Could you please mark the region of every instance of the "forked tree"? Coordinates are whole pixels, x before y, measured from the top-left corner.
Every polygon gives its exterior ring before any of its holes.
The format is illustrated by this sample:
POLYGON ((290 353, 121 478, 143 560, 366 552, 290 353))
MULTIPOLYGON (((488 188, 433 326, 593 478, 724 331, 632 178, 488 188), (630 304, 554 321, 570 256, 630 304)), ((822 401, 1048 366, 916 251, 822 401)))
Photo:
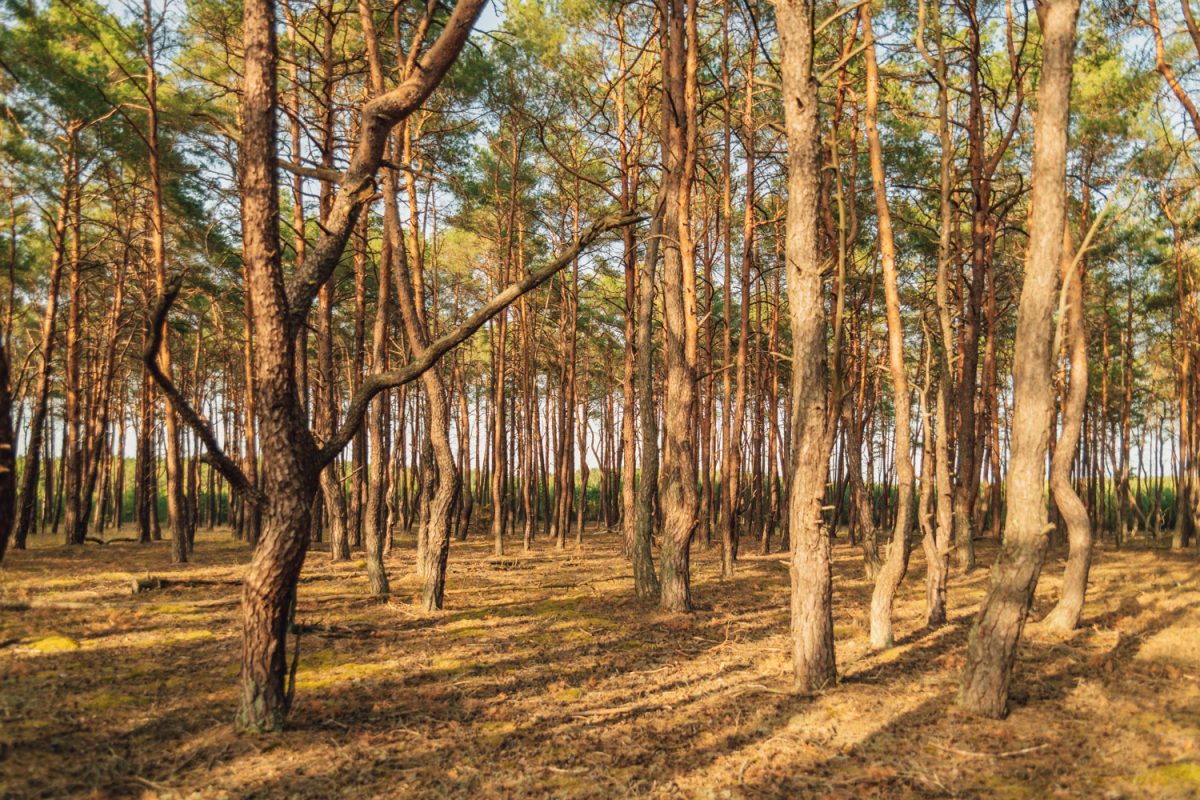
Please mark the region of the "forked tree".
MULTIPOLYGON (((459 0, 435 42, 419 57, 406 80, 362 105, 360 138, 346 172, 338 177, 339 188, 320 238, 291 276, 284 276, 280 255, 276 138, 277 118, 275 11, 273 0, 246 0, 243 19, 245 58, 242 110, 241 170, 243 205, 243 254, 253 307, 254 361, 258 407, 261 482, 253 486, 234 461, 223 453, 212 430, 158 365, 162 323, 180 287, 177 279, 159 298, 151 318, 155 326, 142 358, 175 410, 203 439, 212 460, 235 489, 262 509, 262 535, 244 581, 242 604, 242 657, 237 725, 251 731, 274 731, 283 727, 293 696, 288 682, 286 634, 295 609, 297 580, 308 546, 311 513, 320 473, 353 439, 373 398, 383 392, 420 378, 448 352, 521 295, 541 285, 605 232, 637 221, 636 215, 603 218, 591 226, 559 257, 501 290, 457 327, 430 343, 403 368, 368 375, 348 404, 341 426, 320 444, 313 435, 297 388, 296 341, 319 290, 330 278, 363 207, 371 200, 390 132, 432 93, 457 58, 486 0, 459 0)), ((437 8, 431 7, 425 26, 431 24, 437 8)))

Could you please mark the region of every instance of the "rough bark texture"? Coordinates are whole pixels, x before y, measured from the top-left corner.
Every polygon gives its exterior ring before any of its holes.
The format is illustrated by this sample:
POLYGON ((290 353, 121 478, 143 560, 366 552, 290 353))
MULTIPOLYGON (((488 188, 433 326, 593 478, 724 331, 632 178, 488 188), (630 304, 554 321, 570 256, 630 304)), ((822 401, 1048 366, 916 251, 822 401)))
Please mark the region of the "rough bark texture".
POLYGON ((989 590, 969 635, 966 664, 957 703, 969 712, 996 718, 1006 715, 1009 688, 1017 645, 1029 611, 1048 541, 1047 513, 1043 495, 1046 458, 1054 404, 1052 376, 1053 337, 1052 324, 1065 218, 1065 177, 1071 80, 1079 0, 1046 0, 1037 5, 1043 36, 1042 68, 1035 125, 1028 242, 1013 358, 1014 401, 1007 518, 1002 546, 991 573, 989 590))
POLYGON ((697 521, 698 499, 693 423, 696 407, 696 372, 697 334, 694 249, 690 227, 690 197, 695 161, 696 65, 696 6, 683 0, 662 0, 661 9, 663 20, 663 178, 665 193, 663 261, 664 358, 666 373, 663 401, 663 420, 666 452, 660 498, 663 515, 663 530, 660 556, 661 578, 660 605, 668 611, 691 610, 689 549, 697 521))
POLYGON ((832 426, 827 420, 826 320, 817 232, 820 179, 820 137, 817 83, 813 70, 813 4, 807 0, 782 0, 777 6, 777 24, 781 41, 782 90, 788 145, 788 201, 786 231, 786 256, 789 306, 793 341, 791 399, 791 445, 788 525, 791 542, 791 630, 795 686, 801 692, 819 691, 836 681, 833 632, 830 541, 821 512, 826 486, 832 426))
POLYGON ((295 387, 295 340, 287 328, 288 307, 280 259, 275 139, 276 129, 276 60, 274 4, 269 0, 250 0, 244 4, 243 32, 246 57, 243 103, 242 149, 244 210, 243 246, 251 296, 254 300, 255 372, 260 398, 259 419, 262 453, 262 490, 268 499, 262 514, 262 537, 244 581, 241 686, 237 723, 242 729, 264 731, 281 729, 292 699, 285 685, 287 627, 297 579, 308 545, 310 508, 317 489, 316 449, 295 387))

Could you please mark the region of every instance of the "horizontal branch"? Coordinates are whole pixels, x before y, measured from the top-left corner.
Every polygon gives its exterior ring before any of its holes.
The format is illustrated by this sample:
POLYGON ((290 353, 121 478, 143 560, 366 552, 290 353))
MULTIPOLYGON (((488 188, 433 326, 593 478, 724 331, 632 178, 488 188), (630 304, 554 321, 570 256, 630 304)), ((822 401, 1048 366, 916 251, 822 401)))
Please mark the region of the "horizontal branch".
POLYGON ((421 355, 399 369, 366 376, 358 392, 351 399, 343 424, 321 449, 318 458, 318 468, 322 468, 333 460, 353 438, 360 427, 371 400, 383 391, 401 386, 415 380, 435 365, 441 357, 468 338, 489 320, 520 297, 537 288, 574 261, 576 257, 604 233, 646 220, 645 214, 635 212, 619 216, 609 216, 595 222, 575 240, 572 246, 547 265, 529 273, 519 281, 508 285, 457 327, 430 344, 421 355))
MULTIPOLYGON (((312 167, 285 160, 279 159, 279 167, 296 175, 322 181, 327 181, 339 185, 344 179, 344 173, 338 170, 324 167, 312 167)), ((397 171, 410 173, 419 178, 431 179, 435 176, 387 159, 380 159, 380 166, 397 171)))
POLYGON ((171 378, 162 371, 158 358, 164 335, 166 317, 182 286, 182 276, 178 276, 171 281, 157 300, 149 322, 150 326, 149 335, 143 354, 143 361, 152 378, 162 391, 177 414, 197 433, 209 452, 208 460, 244 498, 256 503, 261 500, 261 493, 247 478, 240 468, 223 452, 211 428, 201 415, 194 409, 178 389, 171 378))

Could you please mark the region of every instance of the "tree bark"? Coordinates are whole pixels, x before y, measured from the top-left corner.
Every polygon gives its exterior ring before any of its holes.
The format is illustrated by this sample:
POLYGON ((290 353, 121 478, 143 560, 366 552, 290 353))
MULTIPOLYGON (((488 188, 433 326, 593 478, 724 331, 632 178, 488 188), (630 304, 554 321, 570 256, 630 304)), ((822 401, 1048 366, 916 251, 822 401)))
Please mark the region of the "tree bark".
POLYGON ((693 423, 695 419, 697 344, 695 253, 691 230, 690 198, 695 166, 697 95, 697 6, 684 0, 662 0, 662 14, 664 29, 663 68, 663 136, 664 185, 666 189, 663 291, 666 378, 663 403, 666 446, 666 468, 660 496, 663 513, 663 532, 660 556, 661 578, 660 606, 669 611, 690 611, 692 607, 690 588, 690 547, 697 521, 698 498, 693 423))
POLYGON ((1047 516, 1043 493, 1046 458, 1054 401, 1052 377, 1052 319, 1055 308, 1057 274, 1062 254, 1062 235, 1065 222, 1065 179, 1072 70, 1079 0, 1044 0, 1036 4, 1043 34, 1042 66, 1035 126, 1028 241, 1013 360, 1014 401, 1008 498, 1009 506, 1001 548, 991 574, 988 592, 968 638, 967 659, 957 703, 969 712, 999 718, 1007 713, 1008 693, 1018 642, 1027 618, 1048 541, 1047 516))
POLYGON ((822 514, 834 425, 827 415, 826 318, 817 231, 820 185, 820 137, 817 81, 813 71, 814 41, 814 6, 809 0, 781 0, 777 6, 777 24, 781 41, 782 91, 788 147, 788 201, 786 231, 786 258, 790 318, 793 341, 790 422, 791 469, 788 498, 788 524, 792 550, 790 559, 792 652, 795 687, 802 692, 816 692, 829 686, 836 680, 832 612, 832 582, 830 542, 822 514))

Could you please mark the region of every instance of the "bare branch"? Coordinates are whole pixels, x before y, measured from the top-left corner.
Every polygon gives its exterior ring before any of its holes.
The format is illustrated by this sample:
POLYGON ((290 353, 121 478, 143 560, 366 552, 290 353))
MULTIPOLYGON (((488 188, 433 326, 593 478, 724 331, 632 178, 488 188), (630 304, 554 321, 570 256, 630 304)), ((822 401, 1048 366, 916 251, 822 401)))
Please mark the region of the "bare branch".
POLYGON ((539 287, 554 275, 572 263, 577 256, 605 232, 643 221, 647 217, 639 211, 621 216, 609 216, 595 222, 565 251, 549 264, 529 273, 520 281, 510 284, 455 328, 430 344, 421 355, 399 369, 367 376, 350 402, 343 424, 320 450, 317 469, 321 469, 335 458, 356 435, 371 400, 383 391, 406 384, 418 378, 435 364, 445 354, 468 338, 494 316, 523 295, 539 287))
POLYGON ((149 321, 149 336, 143 354, 143 362, 152 377, 179 416, 199 435, 209 452, 209 462, 221 472, 235 490, 245 498, 256 503, 262 500, 261 493, 247 478, 240 468, 224 453, 207 421, 194 409, 168 376, 162 371, 158 358, 164 336, 166 317, 182 286, 182 276, 177 276, 171 280, 157 300, 149 321))

